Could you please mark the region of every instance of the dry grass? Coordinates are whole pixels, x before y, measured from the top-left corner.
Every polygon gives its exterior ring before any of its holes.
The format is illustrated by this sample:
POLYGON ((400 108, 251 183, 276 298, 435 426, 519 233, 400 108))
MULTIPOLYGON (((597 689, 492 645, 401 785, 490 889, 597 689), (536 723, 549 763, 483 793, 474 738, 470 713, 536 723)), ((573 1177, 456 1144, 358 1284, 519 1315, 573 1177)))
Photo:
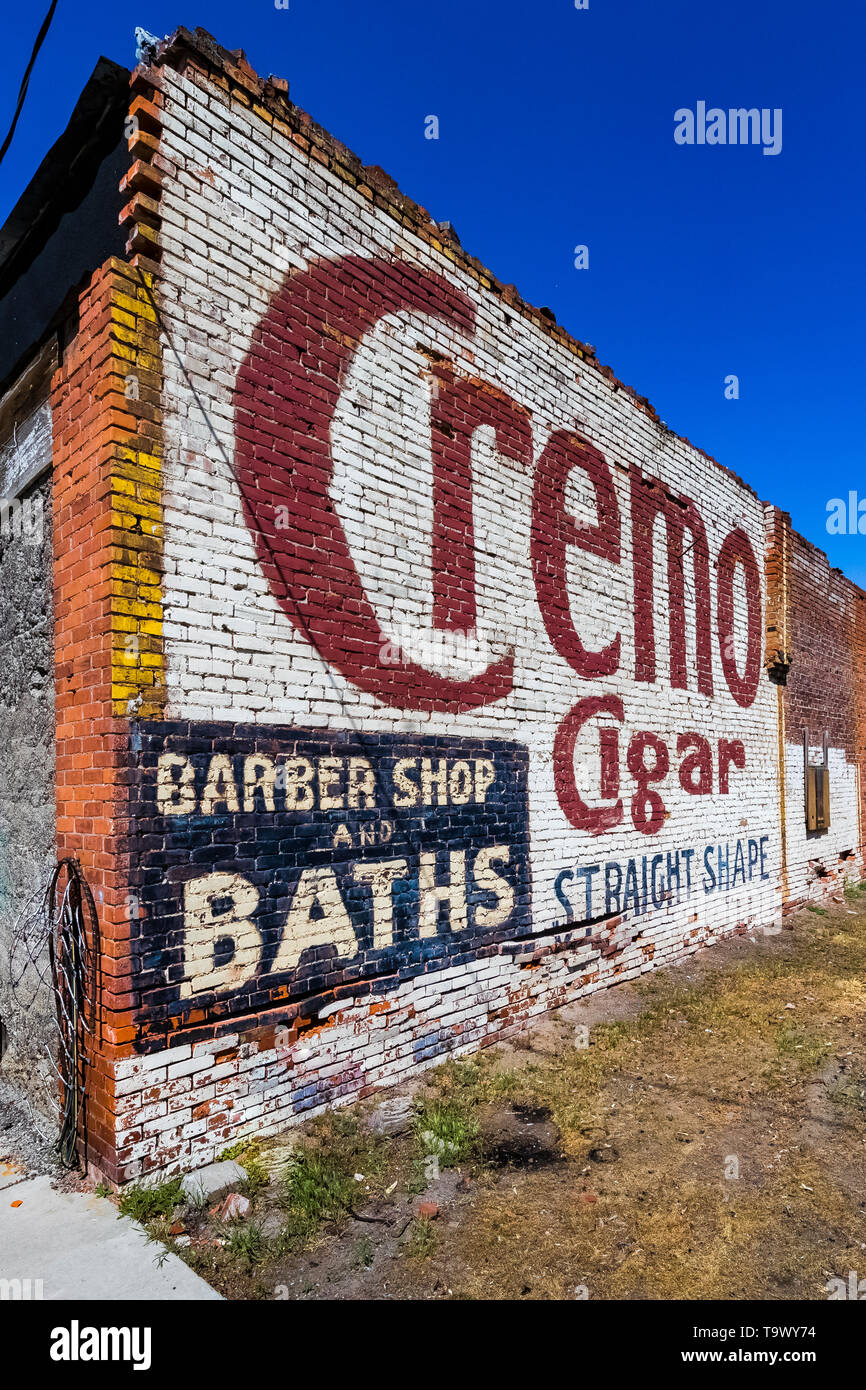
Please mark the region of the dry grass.
POLYGON ((440 1069, 433 1082, 440 1094, 483 1108, 502 1097, 551 1111, 569 1161, 537 1173, 493 1177, 411 1289, 416 1296, 430 1294, 433 1280, 468 1298, 571 1297, 584 1285, 592 1298, 821 1298, 827 1278, 866 1265, 866 1159, 861 1108, 865 1086, 866 934, 862 912, 834 906, 824 918, 804 914, 795 935, 735 968, 720 970, 692 986, 661 975, 647 978, 639 988, 641 1010, 628 1020, 595 1026, 585 1052, 563 1043, 553 1055, 502 1071, 492 1056, 440 1069), (615 1163, 595 1163, 588 1156, 606 1143, 619 1153, 615 1163))
POLYGON ((254 1210, 222 1249, 204 1213, 188 1259, 229 1297, 272 1297, 276 1285, 298 1298, 679 1299, 822 1299, 828 1278, 866 1271, 866 1018, 866 895, 854 893, 820 914, 805 911, 778 937, 717 948, 669 972, 654 974, 539 1023, 514 1044, 436 1069, 424 1079, 410 1130, 399 1136, 371 1136, 361 1106, 327 1115, 298 1131, 289 1163, 276 1174, 268 1144, 243 1153, 254 1210), (441 1206, 438 1219, 416 1219, 414 1200, 421 1194, 441 1206), (589 1047, 575 1048, 575 1023, 590 1024, 589 1047), (438 1157, 442 1178, 431 1180, 429 1154, 438 1157), (540 1148, 521 1147, 528 1132, 540 1139, 540 1148))

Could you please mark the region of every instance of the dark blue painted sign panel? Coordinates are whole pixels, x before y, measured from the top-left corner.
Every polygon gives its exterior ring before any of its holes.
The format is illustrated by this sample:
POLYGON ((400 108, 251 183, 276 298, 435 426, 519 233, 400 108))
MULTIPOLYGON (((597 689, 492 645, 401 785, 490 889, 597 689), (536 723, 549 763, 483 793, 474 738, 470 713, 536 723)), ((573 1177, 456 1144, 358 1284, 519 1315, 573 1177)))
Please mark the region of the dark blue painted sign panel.
POLYGON ((385 988, 415 973, 465 961, 531 930, 526 748, 506 741, 154 721, 137 726, 132 752, 131 847, 136 897, 133 901, 133 934, 138 933, 140 1017, 151 1022, 249 1014, 354 984, 385 988))

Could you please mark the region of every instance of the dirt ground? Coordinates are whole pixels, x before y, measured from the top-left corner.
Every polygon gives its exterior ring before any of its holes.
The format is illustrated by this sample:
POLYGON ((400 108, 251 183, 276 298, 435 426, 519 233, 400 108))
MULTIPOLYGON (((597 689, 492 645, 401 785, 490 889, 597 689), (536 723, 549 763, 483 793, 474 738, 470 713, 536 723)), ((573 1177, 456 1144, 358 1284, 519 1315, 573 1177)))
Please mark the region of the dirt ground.
POLYGON ((514 1042, 429 1072, 411 1093, 390 1093, 379 1103, 335 1113, 272 1145, 250 1146, 234 1155, 247 1169, 245 1219, 228 1223, 204 1206, 196 1211, 167 1202, 150 1227, 229 1298, 308 1299, 826 1299, 828 1280, 866 1269, 866 895, 862 889, 799 913, 778 934, 736 938, 681 963, 545 1017, 514 1042))

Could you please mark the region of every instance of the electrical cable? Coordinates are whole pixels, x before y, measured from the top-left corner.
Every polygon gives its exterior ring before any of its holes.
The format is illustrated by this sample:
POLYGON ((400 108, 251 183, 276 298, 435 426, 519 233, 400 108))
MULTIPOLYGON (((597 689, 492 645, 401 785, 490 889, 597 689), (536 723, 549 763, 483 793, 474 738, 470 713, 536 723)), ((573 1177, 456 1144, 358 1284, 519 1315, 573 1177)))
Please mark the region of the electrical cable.
POLYGON ((36 59, 49 30, 59 0, 51 0, 51 4, 38 33, 26 68, 20 85, 17 104, 9 130, 0 149, 0 164, 10 145, 26 99, 30 78, 36 59))

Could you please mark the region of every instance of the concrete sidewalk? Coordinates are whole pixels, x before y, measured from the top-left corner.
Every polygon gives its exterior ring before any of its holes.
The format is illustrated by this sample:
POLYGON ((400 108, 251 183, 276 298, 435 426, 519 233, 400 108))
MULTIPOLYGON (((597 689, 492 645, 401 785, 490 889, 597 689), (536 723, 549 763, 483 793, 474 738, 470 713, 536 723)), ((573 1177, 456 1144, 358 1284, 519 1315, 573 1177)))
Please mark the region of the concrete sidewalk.
POLYGON ((42 1296, 47 1300, 134 1300, 143 1302, 175 1300, 215 1300, 221 1297, 176 1255, 150 1240, 140 1224, 119 1215, 111 1201, 88 1193, 54 1191, 47 1176, 29 1177, 14 1165, 4 1161, 0 1165, 0 1280, 42 1281, 42 1296))

